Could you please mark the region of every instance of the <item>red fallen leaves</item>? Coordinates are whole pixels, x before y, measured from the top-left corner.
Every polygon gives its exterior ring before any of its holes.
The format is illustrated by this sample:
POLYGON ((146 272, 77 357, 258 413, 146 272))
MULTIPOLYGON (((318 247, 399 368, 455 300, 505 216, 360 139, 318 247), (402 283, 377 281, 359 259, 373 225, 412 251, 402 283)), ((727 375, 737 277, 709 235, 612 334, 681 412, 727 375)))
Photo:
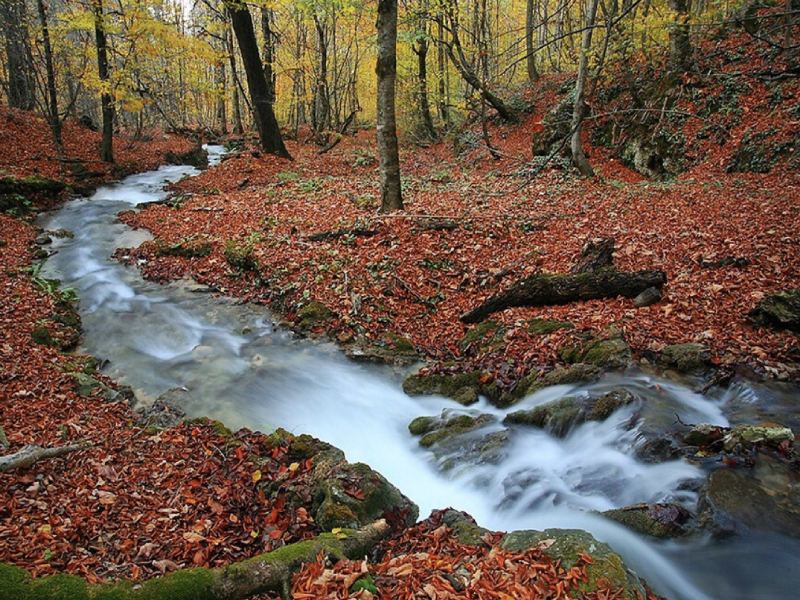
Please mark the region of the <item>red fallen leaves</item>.
MULTIPOLYGON (((592 162, 603 178, 581 181, 550 169, 521 190, 518 171, 530 158, 530 136, 556 96, 546 84, 536 110, 519 125, 492 125, 492 139, 504 157, 493 162, 481 148, 457 159, 445 143, 424 150, 406 148, 402 157, 407 213, 377 215, 378 181, 374 166, 360 166, 359 157, 375 152, 371 134, 363 132, 320 157, 314 147, 291 145, 295 162, 245 153, 176 186, 194 194, 178 207, 156 206, 122 216, 129 225, 147 228, 167 244, 192 236, 211 242, 214 251, 204 258, 159 257, 150 242, 126 255, 148 261, 141 267, 146 276, 162 281, 189 275, 240 299, 276 305, 292 320, 298 307, 310 298, 322 302, 337 315, 323 327, 344 343, 359 338, 390 346, 389 332, 404 336, 422 353, 443 363, 460 358, 460 369, 478 369, 507 386, 534 368, 558 363, 558 348, 572 334, 564 329, 541 337, 528 333, 526 321, 534 317, 572 321, 578 330, 620 327, 636 350, 657 350, 669 343, 698 342, 709 346, 717 364, 744 363, 780 377, 797 376, 798 349, 793 334, 750 326, 745 316, 760 298, 777 290, 800 286, 800 260, 795 224, 800 222, 800 176, 779 166, 770 174, 726 174, 708 140, 709 159, 671 182, 648 182, 600 149, 590 148, 592 162), (625 299, 598 300, 553 307, 511 309, 492 316, 507 329, 501 348, 463 352, 457 344, 467 330, 458 317, 517 279, 541 271, 564 272, 571 266, 587 237, 612 236, 617 240, 616 264, 623 270, 662 268, 669 278, 663 301, 641 310, 625 299), (226 241, 252 246, 260 277, 232 269, 221 254, 226 241), (357 226, 376 229, 378 235, 309 242, 309 234, 357 226), (702 268, 701 261, 741 255, 750 261, 746 267, 702 268), (425 229, 426 215, 445 216, 457 223, 455 230, 425 229)), ((762 97, 747 122, 763 128, 778 118, 762 97)), ((758 86, 743 102, 755 101, 758 86)), ((729 157, 736 139, 725 145, 729 157)))
MULTIPOLYGON (((370 564, 366 561, 339 561, 330 568, 321 556, 316 562, 305 565, 293 578, 292 596, 295 600, 317 598, 370 600, 375 597, 390 599, 423 598, 435 600, 476 599, 521 600, 564 599, 576 597, 581 584, 588 582, 587 567, 593 563, 590 555, 582 554, 575 565, 568 569, 548 556, 539 546, 523 552, 508 552, 496 546, 503 534, 487 534, 482 545, 462 545, 448 527, 440 524, 436 512, 431 518, 406 531, 399 537, 381 545, 377 551, 382 555, 380 562, 370 564), (377 596, 367 590, 349 592, 355 581, 371 576, 378 591, 377 596)), ((622 590, 614 589, 608 582, 600 581, 596 591, 580 596, 589 599, 609 599, 625 597, 622 590)))
MULTIPOLYGON (((191 140, 173 135, 166 135, 156 132, 147 139, 135 140, 115 136, 115 165, 101 162, 99 153, 101 134, 88 129, 71 119, 64 122, 62 134, 66 157, 71 160, 82 161, 85 173, 90 174, 93 181, 104 181, 118 177, 118 173, 152 170, 162 164, 167 150, 181 153, 189 151, 193 144, 191 140)), ((0 155, 0 172, 7 172, 18 177, 34 175, 70 181, 75 179, 72 171, 57 160, 57 156, 50 131, 44 119, 34 113, 0 106, 0 145, 4 150, 0 155)))
POLYGON ((78 397, 69 373, 79 370, 85 361, 79 356, 62 354, 55 349, 32 342, 31 330, 54 313, 53 298, 35 286, 22 268, 29 264, 34 228, 19 220, 0 214, 0 240, 6 242, 0 253, 0 422, 10 442, 10 453, 29 443, 56 446, 88 439, 94 447, 62 458, 40 462, 26 472, 0 474, 0 561, 14 563, 38 575, 64 571, 82 575, 94 582, 106 578, 144 578, 187 566, 218 566, 314 535, 317 530, 307 511, 288 511, 282 491, 266 496, 262 484, 274 481, 284 490, 303 478, 313 466, 311 459, 292 463, 284 446, 258 434, 242 431, 229 436, 209 422, 199 421, 156 433, 133 426, 133 416, 125 402, 111 403, 99 397, 78 397))

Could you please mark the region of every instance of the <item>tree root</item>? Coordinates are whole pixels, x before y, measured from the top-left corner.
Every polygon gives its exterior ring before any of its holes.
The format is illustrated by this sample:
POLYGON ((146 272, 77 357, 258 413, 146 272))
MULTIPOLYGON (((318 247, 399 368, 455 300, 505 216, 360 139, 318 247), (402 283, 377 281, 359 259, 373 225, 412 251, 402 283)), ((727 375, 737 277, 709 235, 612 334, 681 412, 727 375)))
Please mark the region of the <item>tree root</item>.
POLYGON ((321 554, 338 559, 346 558, 355 559, 363 558, 376 544, 389 535, 390 527, 385 519, 381 519, 358 530, 344 530, 322 534, 313 539, 295 543, 270 552, 217 569, 194 568, 181 570, 138 584, 124 582, 109 584, 89 584, 80 577, 62 574, 32 580, 23 569, 0 563, 0 598, 32 600, 153 600, 236 600, 267 592, 286 594, 291 582, 291 575, 304 563, 314 561, 321 554))
POLYGON ((27 445, 15 453, 3 456, 0 456, 0 473, 18 469, 27 469, 33 466, 36 462, 46 459, 60 457, 70 453, 90 447, 92 444, 82 443, 73 445, 51 448, 47 448, 34 445, 27 445))

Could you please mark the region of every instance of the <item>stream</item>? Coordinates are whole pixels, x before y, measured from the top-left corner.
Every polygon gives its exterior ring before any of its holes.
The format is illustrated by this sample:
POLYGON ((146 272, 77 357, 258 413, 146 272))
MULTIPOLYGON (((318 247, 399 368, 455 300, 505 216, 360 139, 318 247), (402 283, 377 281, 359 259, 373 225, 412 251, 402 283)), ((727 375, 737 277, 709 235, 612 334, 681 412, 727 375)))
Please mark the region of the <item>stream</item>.
MULTIPOLYGON (((606 421, 581 424, 561 440, 535 428, 514 428, 502 462, 496 465, 462 464, 444 472, 435 458, 408 433, 408 422, 421 415, 435 415, 457 404, 439 397, 409 398, 401 390, 401 373, 391 368, 350 362, 333 344, 301 339, 274 324, 266 310, 206 293, 195 283, 183 281, 162 285, 143 280, 138 271, 110 258, 116 249, 134 247, 151 238, 147 231, 135 231, 118 221, 116 214, 165 197, 164 185, 199 172, 189 166, 167 166, 97 190, 93 197, 76 199, 41 217, 39 224, 46 229, 68 229, 75 238, 55 239, 42 273, 77 292, 84 331, 82 350, 109 362, 103 372, 132 387, 139 398, 154 398, 173 387, 185 389, 183 408, 189 416, 210 416, 233 428, 245 427, 267 432, 279 426, 296 433, 309 433, 342 449, 350 462, 363 461, 378 471, 420 506, 421 519, 433 509, 451 506, 469 513, 484 527, 505 531, 554 527, 586 529, 610 545, 659 593, 674 600, 790 598, 800 589, 800 570, 796 569, 800 541, 776 534, 752 533, 718 541, 707 537, 657 543, 591 513, 641 502, 676 501, 693 507, 698 495, 687 482, 704 476, 700 468, 680 460, 651 465, 636 459, 637 428, 629 429, 633 408, 618 410, 606 421)), ((686 423, 706 422, 723 425, 775 413, 789 426, 800 419, 786 392, 741 380, 716 395, 703 396, 673 382, 643 374, 608 375, 596 383, 579 389, 565 385, 542 390, 515 405, 514 410, 541 404, 570 392, 604 391, 621 385, 645 399, 641 422, 654 426, 670 424, 677 414, 686 423)), ((470 409, 503 417, 505 413, 482 400, 470 409)), ((223 148, 210 146, 211 164, 219 161, 223 148)))

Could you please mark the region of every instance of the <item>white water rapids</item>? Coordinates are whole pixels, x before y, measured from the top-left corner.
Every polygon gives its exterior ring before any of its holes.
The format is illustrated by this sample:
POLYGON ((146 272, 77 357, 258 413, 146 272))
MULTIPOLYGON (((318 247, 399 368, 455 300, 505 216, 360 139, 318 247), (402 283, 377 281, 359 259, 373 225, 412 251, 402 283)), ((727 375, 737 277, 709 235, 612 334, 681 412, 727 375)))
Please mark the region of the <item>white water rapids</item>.
MULTIPOLYGON (((444 473, 408 432, 407 425, 416 416, 437 414, 455 404, 440 397, 410 398, 401 391, 399 372, 353 363, 332 346, 299 339, 273 325, 265 310, 199 292, 186 282, 162 285, 144 281, 136 269, 123 266, 109 257, 117 248, 136 246, 150 236, 119 223, 115 214, 164 197, 166 183, 198 173, 191 167, 172 166, 127 178, 119 184, 101 188, 91 198, 74 200, 40 220, 45 229, 70 229, 76 237, 53 241, 56 252, 45 264, 44 275, 60 279, 78 294, 84 329, 83 350, 109 362, 105 372, 132 386, 140 395, 154 397, 170 388, 185 387, 192 400, 183 408, 191 416, 207 415, 235 427, 269 431, 279 426, 297 433, 310 433, 343 449, 349 460, 369 463, 419 505, 423 518, 433 509, 452 506, 472 514, 483 527, 500 530, 554 527, 586 529, 613 547, 657 592, 674 599, 734 598, 739 599, 796 597, 800 576, 793 570, 792 557, 800 555, 800 543, 775 535, 747 536, 723 542, 704 539, 668 542, 653 542, 591 513, 638 502, 677 501, 693 506, 697 494, 685 483, 702 477, 700 469, 681 460, 650 465, 635 458, 636 431, 627 427, 634 408, 620 410, 605 422, 582 424, 562 440, 532 428, 514 428, 506 458, 498 465, 460 466, 444 473)), ((685 422, 727 423, 727 407, 738 402, 757 402, 759 391, 745 385, 714 400, 674 384, 638 375, 608 377, 590 387, 594 392, 622 385, 645 399, 644 422, 669 423, 678 415, 685 422)), ((543 390, 514 409, 554 399, 573 389, 562 386, 543 390)), ((503 417, 503 412, 483 402, 471 408, 503 417)), ((221 147, 210 147, 212 162, 219 159, 221 147)))

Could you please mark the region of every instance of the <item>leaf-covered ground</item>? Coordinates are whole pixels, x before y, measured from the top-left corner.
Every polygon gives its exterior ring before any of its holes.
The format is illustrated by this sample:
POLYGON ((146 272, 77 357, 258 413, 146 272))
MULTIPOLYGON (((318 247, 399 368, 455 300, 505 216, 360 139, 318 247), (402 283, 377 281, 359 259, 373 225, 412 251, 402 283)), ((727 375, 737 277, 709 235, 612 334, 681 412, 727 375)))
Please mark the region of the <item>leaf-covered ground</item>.
MULTIPOLYGON (((503 157, 492 161, 479 138, 471 138, 474 146, 456 156, 451 142, 401 151, 407 212, 381 216, 376 211, 379 195, 372 134, 364 131, 323 155, 309 145, 290 144, 294 162, 244 152, 176 187, 176 203, 125 215, 124 222, 153 231, 162 245, 209 241, 215 250, 203 258, 160 257, 157 240, 131 253, 148 276, 161 281, 188 274, 229 294, 276 307, 291 321, 309 300, 323 302, 334 314, 322 327, 345 344, 353 340, 391 345, 403 337, 421 353, 441 363, 459 359, 463 368, 480 368, 507 384, 537 366, 553 366, 563 340, 581 330, 619 327, 636 350, 657 350, 670 343, 699 342, 710 347, 717 364, 745 364, 777 377, 796 376, 799 353, 796 335, 750 326, 745 315, 764 295, 800 285, 800 181, 795 150, 800 124, 796 79, 768 88, 757 74, 769 64, 758 52, 744 65, 730 57, 738 38, 709 43, 708 53, 722 71, 750 69, 756 76, 737 76, 737 91, 730 99, 738 112, 721 111, 677 121, 689 170, 670 180, 650 181, 628 168, 607 147, 590 148, 589 155, 600 177, 585 181, 563 170, 547 169, 529 182, 532 135, 558 99, 563 76, 544 82, 532 99, 534 110, 518 124, 492 126, 492 141, 503 157), (521 277, 538 272, 568 271, 588 237, 615 237, 619 269, 663 269, 669 277, 662 302, 637 310, 629 299, 576 302, 565 306, 508 310, 494 316, 506 329, 500 348, 463 352, 458 343, 468 330, 458 316, 521 277), (731 161, 760 133, 768 133, 777 157, 769 173, 730 172, 731 161), (538 317, 570 320, 577 330, 532 336, 526 321, 538 317), (319 242, 308 239, 314 233, 357 229, 375 235, 346 234, 319 242), (748 264, 706 268, 703 263, 742 257, 748 264), (225 256, 253 258, 256 268, 241 268, 225 256), (706 132, 726 128, 722 141, 706 132)), ((705 80, 686 87, 674 110, 694 114, 719 95, 718 85, 705 80)))

